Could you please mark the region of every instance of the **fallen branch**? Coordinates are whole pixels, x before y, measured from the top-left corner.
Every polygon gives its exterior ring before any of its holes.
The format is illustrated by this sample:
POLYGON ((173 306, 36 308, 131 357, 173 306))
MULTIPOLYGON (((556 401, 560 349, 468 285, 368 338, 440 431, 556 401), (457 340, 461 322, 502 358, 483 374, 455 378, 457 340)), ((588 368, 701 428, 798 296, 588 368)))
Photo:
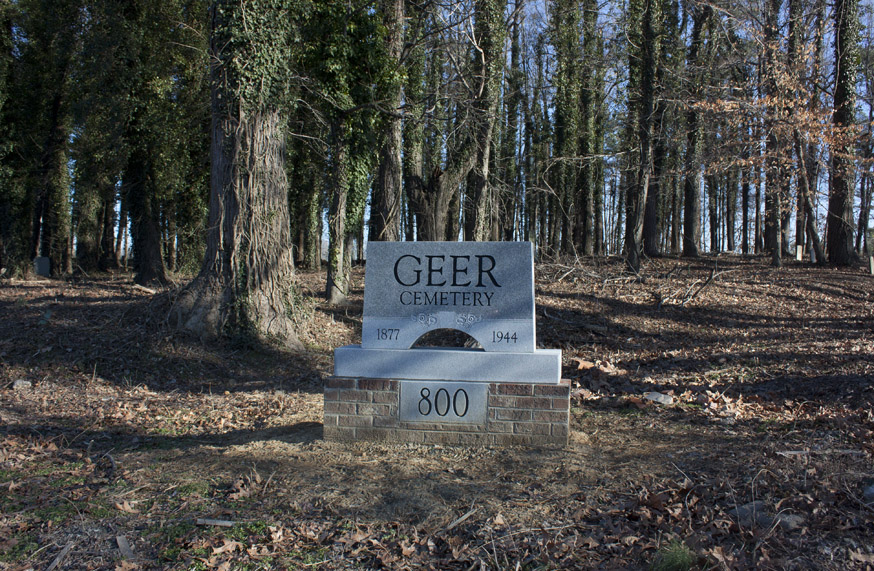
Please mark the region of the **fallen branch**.
POLYGON ((132 550, 130 544, 125 536, 120 535, 116 537, 116 541, 123 558, 128 559, 135 559, 135 555, 132 550))
POLYGON ((236 522, 228 520, 224 520, 205 518, 199 518, 195 521, 196 525, 207 526, 230 527, 234 526, 236 522))
POLYGON ((72 548, 75 542, 70 541, 66 545, 46 569, 46 571, 52 571, 61 564, 64 558, 68 555, 72 548))
POLYGON ((458 525, 462 523, 479 510, 477 508, 473 508, 465 514, 457 519, 451 523, 445 528, 444 532, 448 532, 458 525))
POLYGON ((131 285, 135 289, 154 295, 158 293, 157 290, 155 290, 135 283, 131 285))

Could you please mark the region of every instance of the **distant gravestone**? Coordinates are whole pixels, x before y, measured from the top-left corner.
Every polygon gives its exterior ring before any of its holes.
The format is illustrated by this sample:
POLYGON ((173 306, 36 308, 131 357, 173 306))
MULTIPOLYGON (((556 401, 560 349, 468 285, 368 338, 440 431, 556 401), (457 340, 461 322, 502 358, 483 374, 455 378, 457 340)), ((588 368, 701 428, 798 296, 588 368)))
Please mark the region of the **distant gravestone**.
POLYGON ((50 258, 43 256, 34 258, 34 271, 36 275, 43 277, 50 277, 51 267, 50 258))
POLYGON ((536 348, 534 293, 533 248, 528 242, 403 242, 372 242, 368 244, 361 345, 338 346, 334 355, 334 373, 325 386, 325 438, 340 440, 388 440, 449 444, 566 445, 568 436, 569 384, 561 382, 561 350, 536 348), (440 329, 462 331, 477 341, 482 348, 411 347, 426 333, 440 329))
POLYGON ((796 249, 796 260, 800 262, 803 261, 803 250, 804 250, 803 246, 797 244, 796 249))
POLYGON ((874 276, 874 255, 870 256, 869 257, 869 273, 874 276))

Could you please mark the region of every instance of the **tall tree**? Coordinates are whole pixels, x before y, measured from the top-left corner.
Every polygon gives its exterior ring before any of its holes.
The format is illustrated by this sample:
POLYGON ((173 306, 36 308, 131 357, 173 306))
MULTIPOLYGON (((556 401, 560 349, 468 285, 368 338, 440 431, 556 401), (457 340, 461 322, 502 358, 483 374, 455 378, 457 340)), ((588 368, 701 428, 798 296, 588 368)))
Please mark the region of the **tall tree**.
POLYGON ((233 331, 246 331, 257 336, 276 337, 292 347, 300 347, 292 317, 296 308, 293 282, 293 263, 290 237, 284 152, 283 119, 287 103, 293 33, 288 0, 254 0, 244 3, 227 0, 215 0, 210 7, 210 49, 212 132, 211 158, 212 169, 207 248, 201 272, 178 298, 172 314, 178 326, 206 337, 215 337, 233 331))
POLYGON ((834 11, 835 44, 835 86, 833 122, 837 132, 837 138, 833 145, 831 155, 831 185, 828 208, 826 247, 829 260, 833 265, 850 265, 856 258, 853 249, 854 147, 854 135, 852 128, 855 122, 855 88, 859 61, 858 38, 859 31, 858 0, 836 0, 834 11))
POLYGON ((688 257, 698 257, 701 232, 700 216, 701 212, 700 193, 702 175, 701 170, 702 134, 701 115, 693 104, 703 97, 705 80, 707 74, 708 60, 705 39, 709 22, 712 16, 712 8, 709 4, 701 5, 693 4, 693 26, 687 54, 687 70, 692 104, 686 110, 686 123, 687 137, 684 167, 684 214, 682 255, 688 257))
POLYGON ((480 241, 488 239, 491 229, 489 225, 490 213, 493 202, 489 180, 493 138, 496 123, 501 90, 501 80, 504 67, 504 41, 506 33, 504 18, 506 0, 474 0, 474 39, 473 51, 474 87, 477 91, 472 94, 473 141, 475 146, 476 162, 473 171, 474 182, 473 189, 474 218, 471 222, 475 241, 480 241))
POLYGON ((74 99, 74 72, 77 59, 80 55, 84 14, 81 0, 50 2, 44 0, 26 0, 18 3, 19 16, 15 25, 18 33, 15 94, 10 100, 15 108, 11 109, 17 144, 16 159, 16 176, 24 191, 23 209, 18 216, 18 227, 28 234, 26 258, 19 263, 25 263, 38 255, 49 256, 53 274, 59 275, 70 271, 72 263, 71 252, 69 187, 69 140, 72 129, 71 105, 74 99))
POLYGON ((385 92, 383 96, 385 111, 388 115, 385 120, 385 134, 380 151, 379 165, 373 192, 370 223, 370 240, 398 241, 400 237, 400 225, 402 181, 402 120, 401 113, 402 91, 401 70, 404 41, 404 0, 381 0, 380 5, 386 36, 388 64, 391 68, 391 81, 386 81, 385 92))
POLYGON ((628 187, 625 245, 626 264, 633 271, 638 273, 641 263, 644 216, 652 172, 653 150, 653 120, 657 102, 656 89, 656 73, 659 57, 661 25, 661 6, 659 0, 632 0, 629 5, 629 35, 631 42, 629 53, 629 107, 636 107, 635 117, 639 150, 638 169, 635 182, 628 187))

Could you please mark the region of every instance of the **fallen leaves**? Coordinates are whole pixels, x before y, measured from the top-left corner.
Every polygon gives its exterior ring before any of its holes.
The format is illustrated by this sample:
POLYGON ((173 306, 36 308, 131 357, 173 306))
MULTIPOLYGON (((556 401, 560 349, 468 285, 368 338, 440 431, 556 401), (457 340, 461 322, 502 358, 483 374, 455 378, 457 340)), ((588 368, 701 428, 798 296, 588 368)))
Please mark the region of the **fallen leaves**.
MULTIPOLYGON (((71 549, 62 565, 127 570, 150 567, 228 569, 250 566, 300 568, 631 568, 646 567, 665 544, 677 540, 692 548, 701 568, 870 568, 874 442, 872 320, 870 286, 848 273, 791 268, 776 274, 755 261, 730 261, 744 270, 720 275, 686 304, 669 303, 672 292, 695 292, 711 272, 711 261, 691 262, 675 273, 676 260, 654 261, 646 280, 614 275, 609 264, 574 271, 574 280, 538 282, 538 304, 553 316, 538 321, 538 342, 565 350, 564 376, 573 380, 572 446, 563 451, 469 450, 416 446, 333 447, 319 439, 321 375, 330 373, 330 349, 357 340, 355 309, 317 309, 312 321, 325 330, 309 340, 321 351, 307 358, 191 343, 153 326, 146 296, 108 282, 54 287, 54 292, 1 289, 0 302, 0 321, 14 323, 21 336, 0 338, 0 422, 7 428, 0 440, 0 555, 48 567, 71 537, 87 537, 88 549, 71 549), (137 559, 121 560, 120 533, 129 538, 137 559), (645 398, 650 392, 672 397, 668 407, 645 398), (751 504, 762 508, 747 519, 737 509, 751 504), (28 390, 11 390, 17 378, 32 383, 28 390), (37 327, 51 304, 51 319, 37 327), (65 302, 50 301, 65 290, 65 302)), ((311 274, 309 291, 319 291, 323 274, 311 274)))

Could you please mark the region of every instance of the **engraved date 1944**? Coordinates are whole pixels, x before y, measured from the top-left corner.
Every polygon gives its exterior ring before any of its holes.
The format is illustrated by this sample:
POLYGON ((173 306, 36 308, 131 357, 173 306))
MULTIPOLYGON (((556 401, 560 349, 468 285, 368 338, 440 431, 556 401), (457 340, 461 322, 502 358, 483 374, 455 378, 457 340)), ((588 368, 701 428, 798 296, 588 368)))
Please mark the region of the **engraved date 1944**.
POLYGON ((492 343, 517 343, 517 333, 514 331, 496 331, 492 330, 492 343))

